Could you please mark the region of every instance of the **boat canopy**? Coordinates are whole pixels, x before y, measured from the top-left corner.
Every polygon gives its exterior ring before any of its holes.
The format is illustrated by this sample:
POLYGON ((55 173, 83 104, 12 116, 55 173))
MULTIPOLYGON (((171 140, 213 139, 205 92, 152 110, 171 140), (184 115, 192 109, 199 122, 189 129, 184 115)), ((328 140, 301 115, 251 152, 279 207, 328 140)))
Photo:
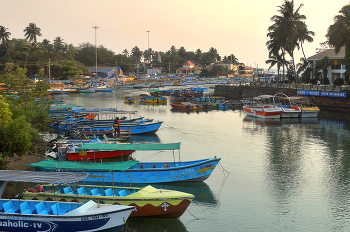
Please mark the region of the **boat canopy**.
POLYGON ((52 184, 61 184, 76 183, 85 179, 88 175, 88 173, 77 173, 55 172, 46 172, 30 171, 8 170, 0 170, 0 181, 5 181, 10 182, 8 181, 23 182, 43 183, 52 184))
POLYGON ((69 108, 80 107, 82 106, 74 105, 60 105, 56 106, 51 106, 51 109, 62 109, 69 108))
POLYGON ((157 144, 107 144, 93 143, 91 144, 82 144, 84 145, 78 147, 77 150, 128 150, 171 150, 180 149, 180 143, 157 144))
POLYGON ((79 162, 63 161, 59 161, 51 159, 49 160, 44 160, 40 162, 36 163, 26 164, 28 166, 44 168, 61 169, 83 170, 106 170, 108 171, 112 170, 119 171, 124 171, 128 169, 132 166, 139 162, 140 161, 131 161, 119 162, 97 163, 87 163, 79 162))
POLYGON ((74 113, 87 114, 87 113, 94 114, 136 114, 137 111, 127 111, 119 110, 112 108, 107 108, 103 109, 76 109, 73 111, 74 113))

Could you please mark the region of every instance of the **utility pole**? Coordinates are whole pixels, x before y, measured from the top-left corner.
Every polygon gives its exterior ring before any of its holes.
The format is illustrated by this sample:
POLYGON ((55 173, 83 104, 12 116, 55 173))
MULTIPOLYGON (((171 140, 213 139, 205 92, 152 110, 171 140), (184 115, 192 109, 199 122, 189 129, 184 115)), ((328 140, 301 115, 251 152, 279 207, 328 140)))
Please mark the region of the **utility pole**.
POLYGON ((49 58, 48 67, 48 72, 49 84, 50 82, 50 67, 51 65, 50 60, 49 58))
POLYGON ((97 39, 96 32, 99 27, 97 26, 93 26, 95 27, 91 27, 95 29, 95 43, 96 57, 95 56, 96 62, 95 68, 96 74, 96 79, 98 77, 97 74, 97 69, 98 71, 97 64, 97 39))

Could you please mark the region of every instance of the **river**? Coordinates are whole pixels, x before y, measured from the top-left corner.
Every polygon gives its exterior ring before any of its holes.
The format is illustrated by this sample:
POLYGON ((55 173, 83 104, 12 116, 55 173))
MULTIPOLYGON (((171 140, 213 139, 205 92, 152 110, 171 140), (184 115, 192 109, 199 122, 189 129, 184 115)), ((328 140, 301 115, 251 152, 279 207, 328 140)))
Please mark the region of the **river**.
MULTIPOLYGON (((348 231, 350 227, 350 178, 349 174, 350 158, 350 147, 349 122, 343 114, 321 112, 318 119, 289 119, 265 121, 247 117, 243 111, 237 109, 224 111, 214 110, 206 112, 172 112, 168 101, 168 105, 157 105, 127 104, 123 102, 125 96, 134 96, 138 101, 138 95, 148 91, 120 89, 110 93, 72 94, 52 96, 54 100, 64 100, 66 104, 74 104, 83 106, 89 109, 98 108, 116 108, 124 110, 137 110, 137 115, 165 122, 155 135, 134 137, 133 142, 169 143, 181 142, 181 161, 208 158, 216 156, 222 159, 210 177, 205 182, 158 185, 153 185, 158 188, 173 189, 194 194, 195 198, 186 211, 179 219, 128 219, 126 228, 122 230, 135 232, 146 231, 178 232, 229 231, 348 231)), ((137 152, 133 157, 141 161, 172 161, 173 155, 166 152, 137 152)))

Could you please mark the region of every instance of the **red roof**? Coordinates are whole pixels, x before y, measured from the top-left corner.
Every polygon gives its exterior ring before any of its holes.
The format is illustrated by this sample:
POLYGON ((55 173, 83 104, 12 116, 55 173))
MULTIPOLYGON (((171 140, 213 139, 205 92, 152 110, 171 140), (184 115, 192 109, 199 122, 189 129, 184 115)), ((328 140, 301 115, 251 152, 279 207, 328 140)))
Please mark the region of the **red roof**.
POLYGON ((194 64, 190 61, 186 61, 183 65, 183 67, 193 68, 194 66, 194 64))

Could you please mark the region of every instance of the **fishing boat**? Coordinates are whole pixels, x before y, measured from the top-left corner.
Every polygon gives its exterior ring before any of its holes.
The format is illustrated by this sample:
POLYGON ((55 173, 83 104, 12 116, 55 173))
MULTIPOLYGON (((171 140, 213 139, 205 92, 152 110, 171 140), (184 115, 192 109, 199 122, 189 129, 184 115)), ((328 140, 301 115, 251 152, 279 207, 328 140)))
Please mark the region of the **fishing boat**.
POLYGON ((107 204, 131 206, 135 207, 130 216, 131 217, 158 217, 177 218, 181 216, 185 211, 194 198, 194 195, 182 192, 171 190, 155 188, 149 185, 143 188, 131 187, 100 186, 98 185, 75 185, 71 186, 67 185, 59 185, 55 186, 51 185, 46 185, 42 186, 36 186, 44 191, 33 191, 33 189, 27 189, 22 195, 24 199, 33 199, 45 201, 52 201, 54 198, 61 202, 85 202, 88 200, 93 200, 100 203, 107 204))
POLYGON ((121 123, 120 128, 120 132, 122 135, 125 134, 137 134, 154 133, 158 131, 163 122, 161 121, 150 121, 152 122, 145 121, 141 121, 143 122, 129 123, 121 123))
POLYGON ((134 97, 126 96, 128 97, 124 97, 124 103, 134 103, 135 101, 134 97))
POLYGON ((99 86, 95 88, 95 92, 112 92, 113 91, 113 87, 101 86, 99 86))
MULTIPOLYGON (((175 160, 168 162, 148 162, 130 161, 120 162, 98 163, 89 163, 49 160, 45 160, 37 163, 27 164, 37 170, 44 171, 71 172, 87 172, 90 174, 84 181, 92 184, 97 182, 111 184, 115 182, 118 183, 129 183, 142 184, 161 183, 187 181, 203 181, 208 178, 213 171, 220 160, 221 159, 215 157, 206 159, 190 161, 176 161, 175 160)), ((139 150, 173 150, 180 149, 180 143, 171 143, 169 144, 140 144, 132 149, 139 150)), ((130 149, 131 144, 108 144, 109 149, 122 150, 124 145, 126 149, 130 149)), ((85 144, 77 149, 79 150, 88 150, 93 147, 94 144, 85 144)))
POLYGON ((279 107, 274 104, 273 103, 273 96, 271 95, 262 95, 258 97, 257 97, 252 100, 256 101, 261 102, 255 105, 245 105, 244 104, 243 109, 246 114, 250 116, 262 118, 280 118, 283 111, 282 108, 279 107))
MULTIPOLYGON (((27 232, 36 232, 40 231, 51 232, 87 232, 98 231, 112 228, 116 230, 120 230, 135 207, 130 206, 103 204, 98 204, 91 200, 85 203, 48 201, 37 200, 9 199, 0 199, 0 230, 4 231, 27 232)), ((10 170, 0 170, 0 179, 1 183, 0 192, 0 196, 2 196, 3 191, 9 181, 30 182, 36 183, 41 182, 53 184, 63 184, 72 183, 85 178, 89 174, 75 173, 50 173, 10 170)))

